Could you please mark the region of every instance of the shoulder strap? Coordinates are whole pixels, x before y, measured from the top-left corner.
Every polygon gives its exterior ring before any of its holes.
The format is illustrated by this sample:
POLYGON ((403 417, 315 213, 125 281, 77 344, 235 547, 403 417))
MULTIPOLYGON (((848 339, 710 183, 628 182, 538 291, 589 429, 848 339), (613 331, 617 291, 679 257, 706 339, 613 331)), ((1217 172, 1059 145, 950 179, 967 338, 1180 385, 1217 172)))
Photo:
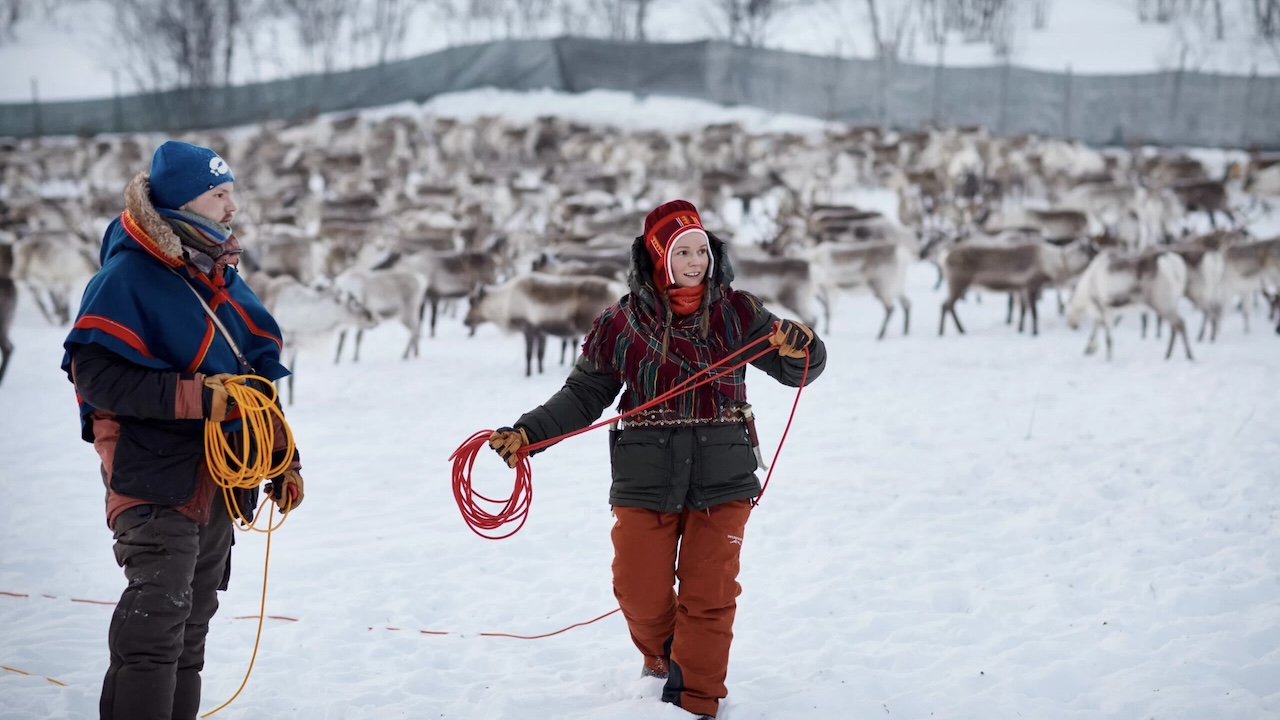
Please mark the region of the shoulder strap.
POLYGON ((170 267, 170 271, 179 277, 195 296, 208 316, 212 321, 236 357, 241 366, 241 370, 246 374, 255 374, 253 368, 241 351, 220 319, 200 294, 177 270, 170 267))

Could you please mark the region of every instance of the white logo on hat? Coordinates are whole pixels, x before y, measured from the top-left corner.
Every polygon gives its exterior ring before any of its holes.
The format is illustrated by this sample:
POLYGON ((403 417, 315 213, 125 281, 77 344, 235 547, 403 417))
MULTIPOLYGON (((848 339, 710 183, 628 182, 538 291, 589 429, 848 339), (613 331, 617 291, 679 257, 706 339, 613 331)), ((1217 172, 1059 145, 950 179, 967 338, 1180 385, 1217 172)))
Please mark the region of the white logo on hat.
POLYGON ((214 155, 209 161, 209 165, 211 173, 217 175, 222 175, 230 173, 229 165, 218 155, 214 155))

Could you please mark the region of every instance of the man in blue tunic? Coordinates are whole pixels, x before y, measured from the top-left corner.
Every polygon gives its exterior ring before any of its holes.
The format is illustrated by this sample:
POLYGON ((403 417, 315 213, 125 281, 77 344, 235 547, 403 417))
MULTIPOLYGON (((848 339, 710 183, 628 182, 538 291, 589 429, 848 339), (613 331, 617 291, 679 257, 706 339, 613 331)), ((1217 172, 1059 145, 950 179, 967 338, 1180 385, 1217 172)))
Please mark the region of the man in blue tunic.
MULTIPOLYGON (((235 271, 241 248, 229 225, 236 210, 233 173, 212 149, 170 140, 156 149, 149 172, 138 173, 125 189, 125 210, 109 226, 102 240, 101 268, 88 284, 75 322, 64 344, 63 368, 77 390, 83 439, 93 443, 101 459, 101 474, 106 490, 106 517, 115 539, 114 554, 128 581, 111 620, 108 639, 110 659, 99 704, 103 720, 195 720, 198 714, 206 634, 229 575, 233 525, 228 507, 212 476, 203 441, 206 420, 222 421, 224 432, 238 428, 238 412, 224 385, 235 374, 253 373, 274 381, 289 374, 280 361, 281 333, 274 319, 235 271)), ((283 512, 298 506, 304 496, 298 453, 287 459, 283 428, 275 422, 271 451, 277 467, 289 460, 289 470, 271 482, 271 495, 283 512)), ((258 494, 254 491, 237 491, 233 499, 240 512, 251 516, 258 494)))

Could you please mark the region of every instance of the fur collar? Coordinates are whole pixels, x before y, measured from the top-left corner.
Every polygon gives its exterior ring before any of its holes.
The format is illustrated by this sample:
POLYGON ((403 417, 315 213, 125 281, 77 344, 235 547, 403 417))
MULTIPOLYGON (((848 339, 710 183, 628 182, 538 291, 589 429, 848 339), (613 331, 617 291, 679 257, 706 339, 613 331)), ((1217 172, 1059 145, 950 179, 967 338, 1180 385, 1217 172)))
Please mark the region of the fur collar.
MULTIPOLYGON (((646 248, 643 235, 634 240, 631 250, 631 257, 628 275, 628 283, 631 293, 638 298, 644 298, 655 305, 658 301, 655 288, 652 281, 654 263, 646 248)), ((724 242, 708 231, 708 237, 714 262, 713 274, 708 280, 708 300, 713 301, 721 297, 728 289, 735 275, 724 242)))
POLYGON ((150 192, 149 173, 140 171, 129 183, 125 191, 125 208, 133 219, 155 244, 157 252, 174 261, 183 261, 183 254, 180 240, 167 221, 157 211, 151 199, 150 192))

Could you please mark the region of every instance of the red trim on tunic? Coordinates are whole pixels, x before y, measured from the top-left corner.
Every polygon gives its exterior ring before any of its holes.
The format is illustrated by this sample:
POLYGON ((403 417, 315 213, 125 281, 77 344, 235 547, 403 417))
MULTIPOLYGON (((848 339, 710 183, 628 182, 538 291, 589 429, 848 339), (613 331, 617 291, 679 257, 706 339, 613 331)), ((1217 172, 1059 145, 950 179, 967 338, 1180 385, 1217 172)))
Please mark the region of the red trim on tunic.
POLYGON ((271 340, 282 350, 282 340, 275 335, 258 327, 251 319, 248 314, 239 303, 232 299, 228 298, 228 302, 238 313, 241 316, 251 333, 271 340))
MULTIPOLYGON (((210 279, 209 277, 202 273, 195 273, 193 276, 206 286, 212 292, 212 300, 209 304, 211 309, 215 310, 230 299, 221 283, 210 279)), ((217 280, 222 282, 222 276, 218 275, 217 280)))
POLYGON ((131 238, 135 240, 144 250, 168 266, 176 268, 184 264, 183 259, 170 257, 160 250, 159 246, 134 219, 127 209, 121 215, 122 225, 131 238))
POLYGON ((128 327, 109 318, 97 315, 84 315, 76 321, 74 328, 81 329, 100 330, 125 343, 146 358, 155 358, 139 335, 128 327))
POLYGON ((186 370, 187 373, 195 373, 203 362, 212 343, 214 337, 215 327, 211 319, 206 316, 206 331, 193 360, 186 370))

